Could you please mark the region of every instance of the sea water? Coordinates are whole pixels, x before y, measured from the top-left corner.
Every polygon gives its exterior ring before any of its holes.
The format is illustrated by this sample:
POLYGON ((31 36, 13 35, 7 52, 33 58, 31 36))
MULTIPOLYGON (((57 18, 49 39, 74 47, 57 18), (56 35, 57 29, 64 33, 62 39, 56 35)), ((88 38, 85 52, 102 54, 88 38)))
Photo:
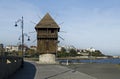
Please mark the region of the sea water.
MULTIPOLYGON (((68 59, 69 63, 102 63, 107 64, 105 63, 116 64, 120 64, 120 59, 119 58, 117 59, 84 59, 86 60, 80 59, 76 59, 72 60, 74 59, 69 59, 69 61, 68 59)), ((65 60, 57 60, 62 63, 66 63, 67 62, 67 59, 63 59, 65 60)))

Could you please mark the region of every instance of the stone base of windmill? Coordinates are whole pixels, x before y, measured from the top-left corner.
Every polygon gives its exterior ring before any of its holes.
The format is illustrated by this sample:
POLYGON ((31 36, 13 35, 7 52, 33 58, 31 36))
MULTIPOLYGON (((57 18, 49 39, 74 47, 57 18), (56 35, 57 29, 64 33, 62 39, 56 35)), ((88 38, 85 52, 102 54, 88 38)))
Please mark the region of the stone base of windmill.
POLYGON ((55 61, 56 59, 54 54, 41 54, 39 57, 39 62, 37 63, 42 64, 57 64, 59 63, 55 61))

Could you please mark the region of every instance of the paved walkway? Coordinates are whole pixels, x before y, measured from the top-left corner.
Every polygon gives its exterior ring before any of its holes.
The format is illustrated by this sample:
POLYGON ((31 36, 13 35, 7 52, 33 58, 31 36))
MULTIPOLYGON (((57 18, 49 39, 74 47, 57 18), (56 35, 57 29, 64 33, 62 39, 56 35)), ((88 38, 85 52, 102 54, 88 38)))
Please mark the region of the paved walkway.
POLYGON ((93 63, 95 64, 79 64, 66 66, 77 71, 79 71, 83 73, 85 73, 97 78, 98 79, 120 79, 120 65, 114 64, 97 64, 93 63))
POLYGON ((12 77, 8 79, 97 79, 89 75, 76 71, 73 70, 63 66, 57 65, 44 65, 38 64, 34 62, 25 62, 24 66, 25 65, 23 69, 21 69, 15 73, 15 74, 11 76, 12 77))
POLYGON ((36 69, 35 65, 31 62, 32 63, 28 62, 25 62, 24 65, 24 67, 20 69, 13 75, 9 78, 7 79, 34 79, 36 73, 36 69))

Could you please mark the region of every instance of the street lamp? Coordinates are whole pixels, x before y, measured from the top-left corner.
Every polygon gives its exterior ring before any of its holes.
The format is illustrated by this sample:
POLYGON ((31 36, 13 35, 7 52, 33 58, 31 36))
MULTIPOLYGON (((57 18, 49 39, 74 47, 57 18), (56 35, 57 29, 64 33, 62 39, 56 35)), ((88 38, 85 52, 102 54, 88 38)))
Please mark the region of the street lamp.
POLYGON ((24 32, 23 28, 24 24, 23 15, 22 18, 17 20, 15 23, 15 27, 17 27, 19 22, 21 23, 21 27, 22 31, 21 30, 22 36, 22 57, 24 57, 24 36, 23 32, 24 32))
MULTIPOLYGON (((30 36, 27 36, 29 35, 25 33, 22 35, 28 37, 27 41, 30 41, 30 36)), ((22 36, 21 36, 17 39, 20 40, 22 36)))

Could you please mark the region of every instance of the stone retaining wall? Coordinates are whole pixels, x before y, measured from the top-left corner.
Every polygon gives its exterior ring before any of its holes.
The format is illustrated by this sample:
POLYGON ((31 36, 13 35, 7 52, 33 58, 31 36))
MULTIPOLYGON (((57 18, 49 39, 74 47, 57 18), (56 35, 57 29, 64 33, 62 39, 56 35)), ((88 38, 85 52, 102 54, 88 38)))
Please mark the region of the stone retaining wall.
POLYGON ((13 74, 21 67, 23 63, 23 59, 20 57, 15 57, 11 56, 13 57, 0 57, 0 79, 4 79, 9 77, 9 76, 13 74))

